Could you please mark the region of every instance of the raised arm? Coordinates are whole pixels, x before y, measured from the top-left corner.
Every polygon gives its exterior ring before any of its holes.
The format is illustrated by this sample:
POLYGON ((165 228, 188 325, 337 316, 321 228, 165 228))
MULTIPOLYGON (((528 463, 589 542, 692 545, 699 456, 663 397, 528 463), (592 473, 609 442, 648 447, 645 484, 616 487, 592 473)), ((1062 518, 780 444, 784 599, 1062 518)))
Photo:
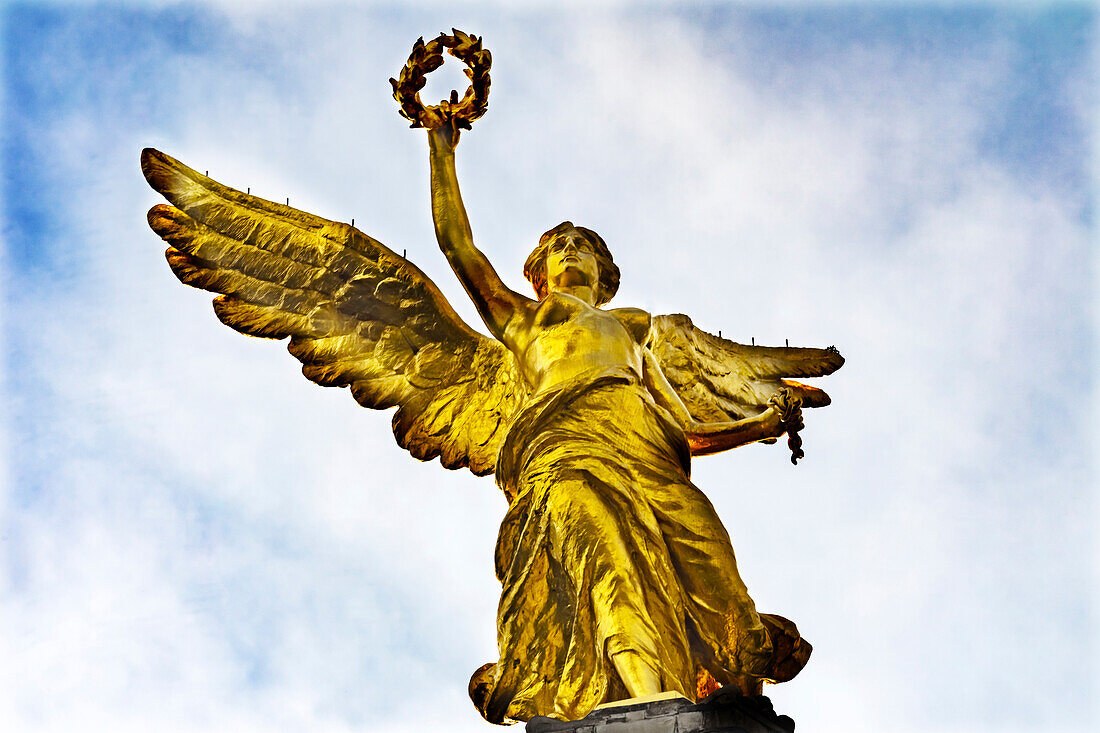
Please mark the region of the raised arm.
POLYGON ((684 430, 692 455, 702 455, 720 452, 750 443, 777 438, 786 432, 786 426, 800 424, 799 406, 771 405, 759 415, 738 421, 703 423, 694 419, 663 373, 654 355, 648 349, 644 349, 643 374, 644 383, 657 404, 668 410, 684 430))
POLYGON ((456 173, 454 152, 458 137, 458 132, 448 125, 428 130, 430 149, 432 209, 438 243, 493 336, 504 342, 509 322, 524 311, 533 301, 513 291, 505 285, 485 255, 474 246, 470 225, 461 197, 456 173))

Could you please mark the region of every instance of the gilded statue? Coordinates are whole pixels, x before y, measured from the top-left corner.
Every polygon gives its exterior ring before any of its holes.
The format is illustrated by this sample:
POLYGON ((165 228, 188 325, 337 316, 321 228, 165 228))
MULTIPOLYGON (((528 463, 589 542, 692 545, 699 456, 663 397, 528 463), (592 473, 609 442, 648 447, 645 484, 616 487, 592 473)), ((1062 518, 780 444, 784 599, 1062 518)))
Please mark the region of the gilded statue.
POLYGON ((786 436, 795 462, 801 455, 802 408, 828 405, 825 392, 787 379, 828 375, 844 364, 836 349, 743 346, 702 331, 683 315, 653 316, 637 308, 606 308, 619 285, 619 269, 601 235, 566 221, 544 233, 523 266, 534 296, 511 289, 476 246, 460 193, 454 158, 461 131, 486 110, 490 56, 478 38, 457 32, 417 45, 393 88, 404 116, 427 131, 431 171, 431 204, 438 243, 492 337, 484 336, 462 321, 433 282, 411 262, 349 224, 332 221, 227 187, 156 150, 144 149, 140 163, 148 182, 172 204, 153 206, 148 217, 152 229, 168 243, 167 261, 182 283, 218 293, 213 308, 221 322, 247 335, 287 340, 306 377, 323 386, 348 387, 357 403, 373 409, 397 408, 391 424, 398 444, 423 462, 437 458, 444 467, 494 475, 508 502, 495 550, 496 573, 503 587, 497 618, 499 660, 475 671, 469 692, 481 715, 494 724, 526 720, 536 715, 579 720, 601 703, 673 692, 696 700, 726 684, 757 694, 762 681, 788 681, 803 668, 812 648, 789 619, 759 612, 740 577, 729 536, 709 500, 689 479, 690 458, 786 436), (443 48, 466 63, 472 84, 466 95, 428 108, 418 101, 425 74, 441 64, 443 48))

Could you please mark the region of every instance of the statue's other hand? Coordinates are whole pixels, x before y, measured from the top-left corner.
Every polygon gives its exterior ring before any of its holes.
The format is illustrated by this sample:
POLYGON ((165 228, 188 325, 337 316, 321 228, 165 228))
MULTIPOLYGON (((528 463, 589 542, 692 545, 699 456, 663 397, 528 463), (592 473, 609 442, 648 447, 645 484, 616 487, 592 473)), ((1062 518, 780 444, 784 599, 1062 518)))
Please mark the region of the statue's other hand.
POLYGON ((780 390, 769 399, 769 406, 767 412, 771 412, 775 426, 774 438, 789 432, 796 433, 804 427, 802 412, 802 400, 794 391, 788 388, 780 390))
POLYGON ((763 436, 762 441, 770 443, 775 443, 777 439, 783 435, 785 430, 780 409, 773 405, 769 405, 757 419, 761 422, 763 436))
POLYGON ((447 153, 453 153, 457 145, 460 135, 460 131, 456 126, 454 120, 447 120, 442 125, 428 130, 429 141, 432 152, 447 153))

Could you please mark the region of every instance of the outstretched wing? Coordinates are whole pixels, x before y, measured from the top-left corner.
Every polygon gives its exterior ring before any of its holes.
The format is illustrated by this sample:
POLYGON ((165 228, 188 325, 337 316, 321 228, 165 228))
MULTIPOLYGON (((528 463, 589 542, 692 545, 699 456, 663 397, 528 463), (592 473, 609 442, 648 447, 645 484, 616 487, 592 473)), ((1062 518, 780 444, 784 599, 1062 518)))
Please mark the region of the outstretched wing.
POLYGON ((818 377, 830 374, 842 366, 845 360, 836 349, 748 346, 720 338, 695 327, 686 315, 677 314, 653 317, 649 346, 667 377, 694 418, 704 422, 739 420, 758 414, 767 408, 769 399, 781 389, 790 388, 800 397, 804 407, 823 407, 830 403, 830 397, 821 389, 792 381, 786 377, 818 377))
POLYGON ((223 323, 247 335, 276 339, 290 338, 289 351, 303 363, 303 375, 322 386, 347 386, 360 405, 380 410, 398 405, 392 424, 397 442, 421 461, 438 457, 445 468, 469 467, 477 476, 492 473, 502 436, 525 391, 512 355, 503 345, 474 331, 456 314, 434 283, 410 262, 348 224, 335 222, 228 188, 154 149, 142 152, 142 169, 150 185, 174 204, 153 206, 148 217, 151 228, 170 245, 165 255, 174 273, 185 284, 222 294, 214 300, 215 313, 223 323))

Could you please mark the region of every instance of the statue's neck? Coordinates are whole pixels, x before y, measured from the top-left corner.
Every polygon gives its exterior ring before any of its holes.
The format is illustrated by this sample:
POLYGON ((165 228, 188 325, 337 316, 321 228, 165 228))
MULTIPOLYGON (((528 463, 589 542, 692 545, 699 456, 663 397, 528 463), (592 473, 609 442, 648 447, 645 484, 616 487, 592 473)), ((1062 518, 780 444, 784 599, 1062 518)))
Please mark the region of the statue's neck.
POLYGON ((581 300, 591 306, 596 307, 596 297, 595 289, 587 285, 565 285, 561 286, 552 287, 550 291, 554 292, 566 294, 581 300))

